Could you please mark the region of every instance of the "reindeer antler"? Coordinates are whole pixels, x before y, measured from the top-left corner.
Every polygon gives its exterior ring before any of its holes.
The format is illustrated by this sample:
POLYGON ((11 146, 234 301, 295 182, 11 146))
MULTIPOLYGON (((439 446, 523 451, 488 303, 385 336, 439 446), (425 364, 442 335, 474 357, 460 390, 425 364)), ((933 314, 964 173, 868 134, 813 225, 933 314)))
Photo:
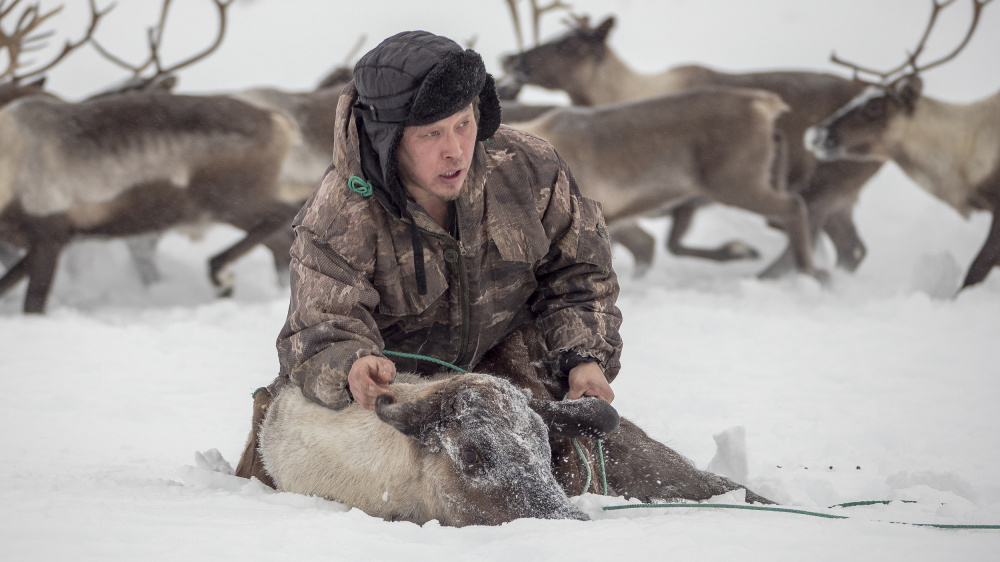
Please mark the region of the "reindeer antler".
POLYGON ((159 21, 156 26, 150 27, 147 31, 147 38, 150 55, 144 62, 138 65, 133 65, 112 54, 95 40, 91 40, 94 46, 101 55, 113 63, 132 72, 134 78, 141 79, 143 84, 151 84, 160 77, 174 73, 182 68, 189 66, 205 58, 216 50, 221 45, 227 26, 227 10, 234 0, 213 0, 219 14, 219 26, 216 38, 205 50, 175 64, 165 68, 160 59, 160 51, 164 34, 164 30, 171 0, 163 0, 159 21), (151 65, 155 70, 154 75, 144 78, 140 77, 151 65))
MULTIPOLYGON (((531 8, 533 37, 536 46, 540 40, 540 21, 542 16, 547 12, 559 9, 569 10, 572 7, 561 0, 552 0, 548 5, 540 5, 538 0, 529 0, 531 8)), ((521 22, 517 7, 518 0, 505 0, 510 11, 517 40, 519 52, 524 50, 524 43, 521 22)))
MULTIPOLYGON (((46 13, 42 13, 37 3, 28 6, 20 16, 12 31, 8 33, 0 27, 0 48, 7 48, 9 61, 8 66, 0 76, 0 80, 8 79, 13 82, 41 74, 51 69, 71 52, 90 40, 101 17, 108 13, 115 6, 112 4, 102 11, 98 10, 94 0, 89 0, 91 12, 91 21, 83 38, 75 42, 68 40, 61 51, 54 59, 38 68, 19 75, 17 71, 31 64, 20 60, 22 54, 43 48, 47 39, 54 35, 54 31, 35 32, 43 23, 63 9, 62 5, 46 13)), ((0 0, 0 22, 9 15, 20 2, 20 0, 0 0)))
POLYGON ((853 72, 853 79, 857 82, 870 85, 883 86, 892 83, 906 75, 916 75, 922 72, 940 65, 956 57, 965 47, 969 42, 979 22, 982 9, 993 0, 972 0, 973 13, 969 28, 964 38, 952 52, 937 60, 922 66, 917 64, 917 60, 922 52, 941 11, 953 4, 956 0, 948 0, 942 1, 932 0, 932 10, 925 30, 917 46, 912 53, 908 53, 906 60, 898 66, 888 71, 879 71, 868 68, 840 59, 835 53, 831 54, 831 62, 850 68, 853 72), (874 82, 860 78, 861 73, 877 76, 880 81, 874 82))

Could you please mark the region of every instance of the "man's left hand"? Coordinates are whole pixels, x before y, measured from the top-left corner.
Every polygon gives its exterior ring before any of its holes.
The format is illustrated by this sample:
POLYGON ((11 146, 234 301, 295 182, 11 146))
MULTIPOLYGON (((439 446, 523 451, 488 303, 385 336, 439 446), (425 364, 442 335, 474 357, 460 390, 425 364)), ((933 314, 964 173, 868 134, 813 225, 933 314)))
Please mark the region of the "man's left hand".
POLYGON ((568 399, 575 399, 585 396, 597 397, 610 403, 614 400, 614 394, 599 364, 595 362, 585 362, 577 365, 570 370, 568 379, 569 387, 568 399))

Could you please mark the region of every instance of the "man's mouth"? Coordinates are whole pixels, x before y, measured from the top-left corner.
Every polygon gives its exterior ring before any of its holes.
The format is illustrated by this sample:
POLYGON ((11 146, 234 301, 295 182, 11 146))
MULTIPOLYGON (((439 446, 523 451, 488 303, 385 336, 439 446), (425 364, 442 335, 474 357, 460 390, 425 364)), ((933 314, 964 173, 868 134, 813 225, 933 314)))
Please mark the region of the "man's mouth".
POLYGON ((459 170, 455 170, 451 172, 443 173, 445 174, 440 174, 440 176, 447 180, 451 180, 455 179, 461 174, 462 170, 460 168, 459 170))

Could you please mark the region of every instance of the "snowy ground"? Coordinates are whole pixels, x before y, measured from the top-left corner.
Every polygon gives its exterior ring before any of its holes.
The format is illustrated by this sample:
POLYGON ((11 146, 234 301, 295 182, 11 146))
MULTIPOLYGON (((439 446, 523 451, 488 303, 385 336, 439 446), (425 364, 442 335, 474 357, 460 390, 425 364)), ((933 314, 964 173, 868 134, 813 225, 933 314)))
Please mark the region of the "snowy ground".
MULTIPOLYGON (((1000 332, 1000 273, 952 298, 990 223, 984 214, 964 220, 925 194, 890 164, 864 190, 855 216, 870 253, 856 275, 835 272, 830 290, 804 278, 762 283, 752 277, 766 262, 718 265, 660 254, 650 274, 634 280, 629 254, 616 249, 626 345, 614 404, 624 415, 705 468, 717 453, 713 436, 745 438, 748 486, 790 508, 850 516, 843 520, 779 513, 709 509, 601 511, 624 500, 588 495, 577 500, 593 522, 519 520, 499 527, 458 529, 384 522, 330 501, 275 492, 214 471, 213 448, 235 465, 249 427, 250 391, 270 380, 278 369, 273 343, 286 311, 288 291, 278 285, 267 254, 259 249, 238 264, 235 299, 216 301, 205 276, 205 259, 239 234, 221 226, 196 243, 174 233, 164 239, 158 259, 166 279, 151 288, 142 287, 121 243, 78 243, 64 258, 46 317, 21 317, 22 286, 0 300, 0 371, 6 386, 0 398, 1 449, 0 540, 4 560, 397 559, 595 559, 647 557, 710 560, 993 560, 1000 545, 1000 530, 947 530, 889 523, 1000 524, 1000 388, 995 346, 1000 332), (827 509, 836 503, 893 499, 889 505, 827 509)), ((728 69, 796 67, 826 70, 829 50, 887 67, 917 39, 927 11, 923 2, 897 1, 635 2, 574 2, 597 17, 613 11, 620 17, 612 42, 637 68, 650 71, 694 59, 728 69)), ((424 27, 462 40, 476 33, 489 65, 514 41, 502 5, 443 3, 438 11, 407 2, 331 3, 256 0, 236 4, 226 45, 218 59, 236 61, 239 45, 255 59, 222 83, 213 57, 181 78, 193 90, 280 83, 305 89, 343 58, 362 30, 379 39, 399 29, 424 27), (295 41, 324 43, 329 56, 309 55, 292 65, 295 41), (275 10, 278 4, 300 11, 297 25, 275 10), (361 4, 392 17, 361 16, 361 4)), ((1000 89, 994 54, 1000 51, 1000 7, 990 6, 968 52, 926 77, 927 94, 956 102, 976 99, 1000 89)), ((782 249, 784 237, 743 212, 718 208, 700 214, 691 241, 709 243, 740 237, 756 245, 768 259, 782 249)), ((98 65, 85 75, 53 74, 51 85, 66 96, 82 95, 114 80, 98 65)), ((739 446, 715 460, 740 464, 739 446)), ((961 30, 963 21, 942 21, 943 30, 961 30)), ((662 237, 665 220, 645 222, 662 237)))

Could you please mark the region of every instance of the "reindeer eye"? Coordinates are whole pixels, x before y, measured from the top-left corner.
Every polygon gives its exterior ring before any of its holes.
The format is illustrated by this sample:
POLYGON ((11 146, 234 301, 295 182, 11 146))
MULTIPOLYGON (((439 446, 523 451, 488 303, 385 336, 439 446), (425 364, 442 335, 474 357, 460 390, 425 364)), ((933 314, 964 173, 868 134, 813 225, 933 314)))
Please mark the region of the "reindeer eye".
POLYGON ((870 101, 867 105, 865 105, 864 111, 867 117, 874 119, 882 117, 885 108, 884 105, 884 100, 880 99, 870 101))
POLYGON ((479 462, 479 453, 474 449, 470 448, 466 448, 461 451, 461 456, 464 462, 468 464, 475 464, 479 462))

